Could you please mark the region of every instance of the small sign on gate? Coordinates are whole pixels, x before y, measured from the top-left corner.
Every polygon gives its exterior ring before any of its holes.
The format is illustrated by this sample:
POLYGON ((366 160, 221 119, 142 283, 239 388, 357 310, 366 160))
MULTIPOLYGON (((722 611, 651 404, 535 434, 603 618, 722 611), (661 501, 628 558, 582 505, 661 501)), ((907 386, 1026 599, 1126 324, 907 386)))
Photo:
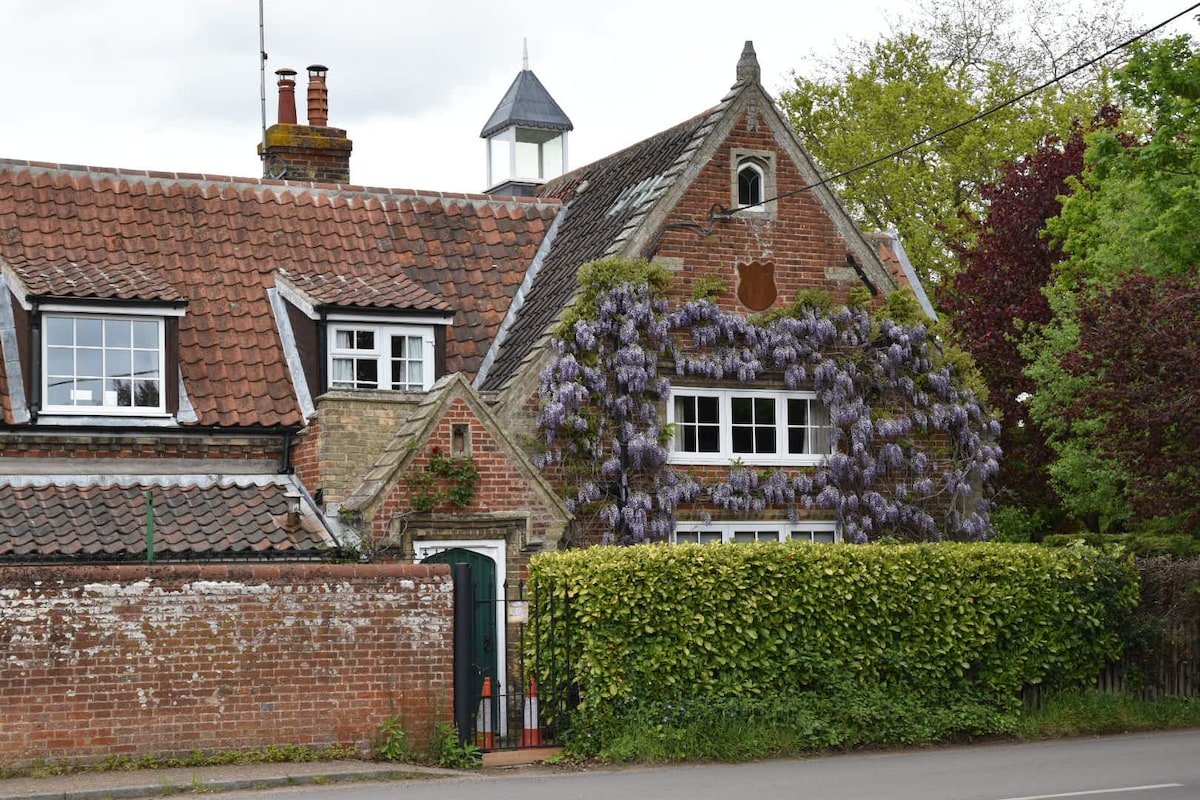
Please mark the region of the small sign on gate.
POLYGON ((507 602, 507 621, 511 624, 523 624, 528 623, 529 617, 529 605, 528 601, 519 600, 507 602))

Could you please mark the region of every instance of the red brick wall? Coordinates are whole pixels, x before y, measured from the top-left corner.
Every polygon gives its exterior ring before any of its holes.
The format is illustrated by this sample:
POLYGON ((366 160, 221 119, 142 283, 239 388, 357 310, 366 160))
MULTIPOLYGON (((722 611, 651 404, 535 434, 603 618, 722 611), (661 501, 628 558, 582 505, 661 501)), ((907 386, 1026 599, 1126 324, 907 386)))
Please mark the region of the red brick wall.
POLYGON ((452 581, 445 565, 294 565, 135 567, 0 567, 0 766, 24 766, 37 759, 96 761, 113 754, 173 754, 295 743, 318 747, 335 743, 367 745, 380 722, 396 713, 417 745, 428 741, 433 723, 452 720, 452 581))
MULTIPOLYGON (((474 514, 498 512, 522 512, 530 514, 530 528, 528 532, 531 537, 558 537, 557 514, 549 507, 546 499, 531 486, 530 479, 510 459, 504 450, 464 400, 457 398, 451 404, 409 465, 408 470, 421 471, 427 468, 435 448, 447 455, 451 454, 452 432, 454 424, 467 424, 470 431, 470 454, 479 472, 479 479, 472 503, 464 508, 445 503, 434 509, 434 513, 455 513, 474 514)), ((389 522, 398 514, 411 511, 410 490, 402 474, 394 483, 379 509, 373 515, 370 523, 372 535, 381 539, 387 536, 389 522)), ((528 557, 521 557, 516 543, 509 542, 509 580, 526 578, 528 557)))
MULTIPOLYGON (((744 213, 717 223, 711 236, 702 238, 689 230, 667 230, 658 249, 658 257, 681 258, 685 268, 675 273, 672 301, 690 300, 696 279, 711 276, 722 277, 728 290, 716 300, 723 308, 744 314, 751 313, 737 301, 738 265, 757 260, 774 263, 777 292, 776 308, 790 304, 799 289, 822 289, 832 292, 836 301, 845 303, 849 289, 857 284, 858 280, 830 280, 826 268, 844 268, 849 247, 813 191, 807 191, 777 200, 773 218, 744 213)), ((703 167, 666 222, 707 222, 710 210, 715 203, 730 208, 737 199, 732 196, 733 151, 738 149, 773 153, 776 196, 805 187, 806 183, 760 113, 753 131, 746 114, 742 114, 733 129, 707 165, 703 167)))

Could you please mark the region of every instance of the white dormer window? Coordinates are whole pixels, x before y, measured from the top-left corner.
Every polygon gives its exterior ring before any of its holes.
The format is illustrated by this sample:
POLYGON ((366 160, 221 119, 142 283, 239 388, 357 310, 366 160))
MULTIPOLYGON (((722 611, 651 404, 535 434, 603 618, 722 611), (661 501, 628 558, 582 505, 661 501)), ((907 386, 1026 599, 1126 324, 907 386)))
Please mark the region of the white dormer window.
POLYGON ((43 316, 43 410, 52 413, 74 413, 138 415, 165 413, 164 368, 164 320, 158 317, 132 316, 113 316, 55 313, 43 316))
POLYGON ((739 168, 737 173, 738 193, 738 208, 761 210, 763 200, 764 174, 762 168, 752 161, 744 162, 739 168))
POLYGON ((374 389, 412 391, 424 391, 432 387, 434 372, 434 339, 432 328, 417 326, 375 325, 355 323, 340 323, 329 326, 329 384, 331 389, 374 389))

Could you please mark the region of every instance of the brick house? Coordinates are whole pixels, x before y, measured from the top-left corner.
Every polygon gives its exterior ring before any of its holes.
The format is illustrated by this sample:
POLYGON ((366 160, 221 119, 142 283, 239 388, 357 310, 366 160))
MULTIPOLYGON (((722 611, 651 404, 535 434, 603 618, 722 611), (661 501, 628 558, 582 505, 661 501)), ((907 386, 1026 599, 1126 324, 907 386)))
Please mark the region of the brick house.
MULTIPOLYGON (((138 559, 230 559, 359 557, 364 554, 419 561, 459 547, 493 563, 497 588, 522 577, 531 554, 580 535, 565 505, 529 459, 527 438, 535 433, 538 376, 549 362, 548 333, 575 293, 580 266, 605 256, 651 257, 675 273, 675 299, 687 298, 698 278, 717 275, 730 287, 718 304, 746 314, 789 303, 801 289, 821 287, 844 300, 852 287, 864 285, 878 298, 907 285, 933 314, 898 240, 858 229, 762 86, 753 47, 746 43, 731 91, 707 111, 593 164, 566 172, 569 120, 531 71, 523 69, 485 126, 490 192, 474 195, 368 187, 350 183, 351 140, 328 124, 325 67, 309 67, 308 125, 296 123, 294 71, 279 70, 279 120, 263 137, 263 179, 0 160, 0 562, 138 559), (468 458, 478 474, 470 496, 416 508, 414 475, 428 474, 433 463, 468 458)), ((805 394, 758 386, 678 386, 678 393, 721 410, 737 394, 779 406, 781 426, 790 402, 803 404, 817 429, 821 412, 805 394)), ((831 540, 839 536, 832 519, 763 521, 753 534, 831 540)), ((681 522, 679 540, 736 539, 735 527, 721 522, 705 530, 681 522)), ((713 411, 722 460, 734 459, 725 412, 713 411)), ((789 464, 817 463, 820 451, 788 453, 789 464)))

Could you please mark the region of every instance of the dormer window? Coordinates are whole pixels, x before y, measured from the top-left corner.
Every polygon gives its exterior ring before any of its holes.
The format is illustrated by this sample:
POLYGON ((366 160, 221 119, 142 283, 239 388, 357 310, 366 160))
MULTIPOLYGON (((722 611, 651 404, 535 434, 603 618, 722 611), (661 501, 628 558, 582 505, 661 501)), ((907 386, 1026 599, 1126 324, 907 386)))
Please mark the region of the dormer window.
POLYGON ((774 215, 776 202, 775 155, 769 151, 735 149, 732 153, 731 200, 736 208, 744 213, 766 215, 774 215))
POLYGON ((44 316, 44 410, 53 413, 101 413, 132 414, 165 413, 163 380, 164 350, 164 327, 162 319, 151 317, 130 317, 56 314, 44 316))
POLYGON ((329 340, 329 388, 334 389, 372 389, 414 391, 424 391, 432 386, 434 374, 434 335, 431 327, 351 323, 339 323, 330 325, 329 340))
POLYGON ((738 191, 738 208, 761 208, 763 200, 763 188, 764 178, 762 168, 752 161, 747 161, 740 166, 737 173, 738 191))

